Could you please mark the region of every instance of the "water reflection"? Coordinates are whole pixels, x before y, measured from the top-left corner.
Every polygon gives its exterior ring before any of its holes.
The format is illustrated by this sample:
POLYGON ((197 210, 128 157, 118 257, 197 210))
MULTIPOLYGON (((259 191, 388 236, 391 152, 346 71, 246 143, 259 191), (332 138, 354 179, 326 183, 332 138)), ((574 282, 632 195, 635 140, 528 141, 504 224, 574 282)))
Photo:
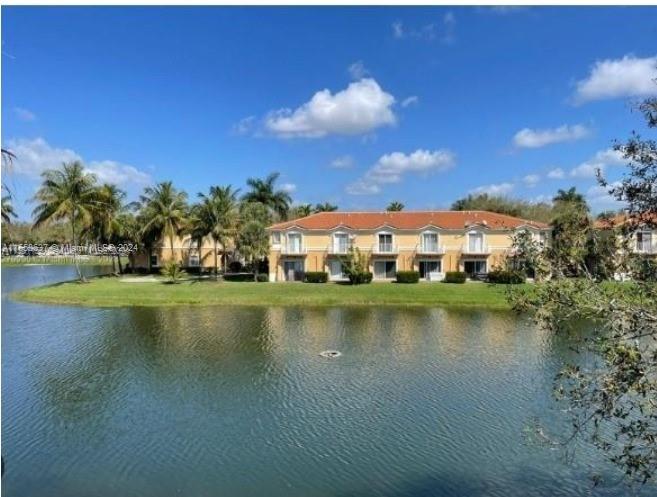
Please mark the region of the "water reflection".
POLYGON ((569 353, 567 337, 555 337, 508 313, 419 308, 224 308, 202 307, 99 309, 41 306, 12 302, 3 298, 2 330, 3 336, 3 452, 9 464, 2 490, 14 496, 215 495, 331 496, 354 495, 579 495, 588 493, 590 467, 601 473, 605 467, 598 454, 583 447, 578 464, 565 466, 553 452, 524 443, 522 432, 528 420, 540 416, 552 430, 562 429, 566 420, 550 399, 551 379, 569 353), (318 355, 324 349, 339 349, 343 356, 329 360, 318 355))

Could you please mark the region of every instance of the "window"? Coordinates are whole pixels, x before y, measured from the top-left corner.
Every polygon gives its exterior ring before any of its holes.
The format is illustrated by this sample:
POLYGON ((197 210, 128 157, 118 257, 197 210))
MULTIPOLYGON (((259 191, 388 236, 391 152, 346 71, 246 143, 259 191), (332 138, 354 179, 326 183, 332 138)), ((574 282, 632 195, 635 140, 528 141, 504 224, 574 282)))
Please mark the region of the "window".
POLYGON ((154 254, 150 255, 150 265, 153 267, 157 267, 158 265, 158 256, 154 254))
POLYGON ((272 239, 272 245, 280 245, 281 239, 281 233, 277 231, 273 231, 271 235, 272 239))
POLYGON ((189 266, 192 267, 198 267, 200 264, 200 259, 199 254, 195 253, 197 254, 190 254, 189 257, 189 266))
POLYGON ((471 277, 478 274, 483 274, 487 272, 487 264, 485 260, 474 260, 470 261, 464 261, 464 270, 467 274, 467 275, 471 277))
POLYGON ((483 234, 478 232, 472 232, 468 234, 468 251, 472 253, 482 253, 484 249, 483 238, 483 234))
POLYGON ((419 266, 420 277, 424 279, 428 279, 437 278, 439 273, 441 273, 441 261, 437 260, 430 260, 428 261, 420 261, 419 266))
POLYGON ((301 253, 302 245, 302 241, 301 234, 297 233, 288 233, 288 253, 301 253))
POLYGON ((378 252, 393 252, 393 239, 392 234, 387 233, 378 234, 378 252))
POLYGON ((395 278, 396 274, 396 261, 375 261, 374 266, 374 277, 377 279, 391 279, 395 278))
POLYGON ((421 244, 423 252, 427 253, 431 253, 438 252, 438 233, 422 233, 422 240, 421 244))
POLYGON ((333 236, 333 249, 334 253, 347 253, 349 246, 349 238, 348 234, 344 233, 335 233, 333 236))
POLYGON ((640 252, 650 252, 651 248, 651 244, 652 232, 650 231, 639 231, 636 235, 636 250, 640 252))

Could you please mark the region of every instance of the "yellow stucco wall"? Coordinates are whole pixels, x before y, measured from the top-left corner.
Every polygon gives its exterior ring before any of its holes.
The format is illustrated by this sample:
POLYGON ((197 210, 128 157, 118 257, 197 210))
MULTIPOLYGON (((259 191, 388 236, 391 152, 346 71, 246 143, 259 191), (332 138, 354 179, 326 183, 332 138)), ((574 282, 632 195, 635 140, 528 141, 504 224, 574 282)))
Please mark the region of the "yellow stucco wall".
MULTIPOLYGON (((169 239, 163 239, 153 247, 151 253, 157 257, 158 267, 162 267, 169 261, 174 260, 183 266, 190 266, 190 255, 198 254, 200 259, 199 267, 206 268, 214 268, 215 264, 214 253, 215 255, 215 249, 213 240, 209 237, 204 238, 199 248, 191 247, 191 237, 185 236, 183 237, 175 237, 173 240, 173 252, 171 248, 171 243, 169 239)), ((141 250, 134 255, 133 259, 135 267, 144 269, 149 267, 148 257, 149 253, 141 246, 141 250)), ((217 263, 220 270, 223 268, 223 250, 222 245, 217 243, 217 263)))
POLYGON ((350 237, 353 246, 357 247, 368 258, 370 271, 374 272, 374 260, 395 260, 397 270, 418 270, 420 260, 441 260, 441 272, 464 270, 464 260, 486 260, 488 270, 504 263, 512 244, 512 231, 501 232, 482 229, 456 231, 434 230, 407 231, 388 229, 355 232, 347 230, 323 231, 307 231, 296 229, 281 232, 281 245, 272 244, 269 257, 270 265, 270 281, 285 281, 284 261, 301 261, 304 271, 329 271, 329 262, 339 257, 330 253, 334 233, 347 233, 350 237), (421 243, 421 234, 426 231, 438 233, 438 245, 444 248, 444 254, 426 255, 416 252, 421 243), (463 248, 467 243, 467 232, 476 231, 484 235, 483 243, 487 248, 487 254, 479 255, 470 255, 463 253, 463 248), (396 254, 373 254, 372 250, 377 242, 377 235, 384 232, 392 234, 396 254), (285 245, 287 233, 299 233, 302 237, 303 254, 295 255, 281 253, 281 246, 285 245))

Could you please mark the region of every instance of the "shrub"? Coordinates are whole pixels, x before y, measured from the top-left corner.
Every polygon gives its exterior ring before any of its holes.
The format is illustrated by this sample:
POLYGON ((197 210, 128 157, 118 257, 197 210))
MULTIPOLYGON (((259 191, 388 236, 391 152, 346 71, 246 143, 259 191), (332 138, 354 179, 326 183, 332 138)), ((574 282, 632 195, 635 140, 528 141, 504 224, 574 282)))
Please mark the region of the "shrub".
POLYGON ((396 275, 396 283, 419 283, 420 275, 418 271, 398 271, 396 275))
POLYGON ((304 282, 309 283, 326 283, 328 280, 328 272, 305 272, 304 278, 304 282))
POLYGON ((465 283, 466 279, 466 273, 464 272, 455 271, 445 272, 445 277, 443 281, 446 283, 465 283))
POLYGON ((185 273, 179 265, 175 261, 171 261, 166 263, 164 267, 162 268, 161 273, 168 278, 168 283, 176 283, 185 273))
POLYGON ((255 281, 255 277, 254 273, 226 273, 223 277, 224 281, 237 282, 251 282, 255 281))
POLYGON ((523 272, 516 270, 496 269, 488 273, 488 282, 498 284, 520 284, 525 282, 525 276, 523 272))
POLYGON ((243 264, 239 261, 231 261, 228 265, 229 272, 232 273, 241 273, 243 269, 243 264))
POLYGON ((352 285, 365 284, 370 284, 373 278, 373 273, 369 272, 354 272, 347 275, 349 280, 352 285))
POLYGON ((257 273, 256 280, 258 282, 268 282, 269 280, 269 275, 264 273, 259 273, 258 275, 257 273))

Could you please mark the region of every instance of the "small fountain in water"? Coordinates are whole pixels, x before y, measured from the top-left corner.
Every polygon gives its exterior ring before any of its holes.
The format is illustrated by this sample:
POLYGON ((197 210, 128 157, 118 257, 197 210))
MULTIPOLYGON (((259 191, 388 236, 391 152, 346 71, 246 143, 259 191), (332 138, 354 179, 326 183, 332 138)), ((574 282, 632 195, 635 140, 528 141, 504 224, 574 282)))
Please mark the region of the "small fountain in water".
POLYGON ((319 355, 326 358, 336 358, 340 356, 341 356, 341 352, 340 352, 336 350, 328 350, 324 351, 321 351, 319 355))

